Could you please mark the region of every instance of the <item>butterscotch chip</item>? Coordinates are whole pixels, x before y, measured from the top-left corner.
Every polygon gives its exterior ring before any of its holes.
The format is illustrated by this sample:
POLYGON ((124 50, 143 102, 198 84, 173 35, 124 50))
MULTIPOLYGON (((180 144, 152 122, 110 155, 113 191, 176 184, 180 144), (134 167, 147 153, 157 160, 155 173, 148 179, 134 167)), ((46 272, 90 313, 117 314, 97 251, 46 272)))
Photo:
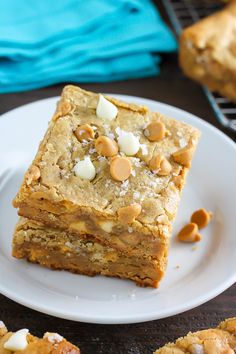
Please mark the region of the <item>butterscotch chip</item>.
POLYGON ((118 145, 115 140, 109 138, 109 137, 104 136, 100 136, 96 139, 95 143, 95 147, 97 151, 98 154, 103 156, 110 157, 117 155, 118 151, 118 145))
POLYGON ((158 154, 158 155, 153 156, 149 163, 149 167, 152 171, 152 172, 157 174, 161 176, 164 176, 169 175, 172 169, 172 167, 168 160, 163 156, 158 154))
POLYGON ((165 137, 166 131, 165 125, 160 121, 152 121, 144 130, 144 134, 147 138, 150 141, 155 142, 160 141, 165 137))
POLYGON ((41 174, 40 171, 40 169, 36 166, 33 165, 28 171, 25 176, 27 186, 28 185, 29 185, 33 182, 31 181, 35 181, 39 179, 41 174))
POLYGON ((74 133, 75 133, 76 138, 81 142, 84 140, 86 140, 93 139, 95 134, 94 131, 90 125, 86 124, 85 124, 77 127, 74 133))
POLYGON ((173 153, 172 156, 175 162, 176 162, 188 168, 190 167, 192 158, 193 157, 194 149, 191 145, 189 147, 189 145, 173 153))
POLYGON ((177 188, 181 188, 181 186, 182 186, 184 182, 183 181, 183 177, 180 175, 176 176, 174 176, 173 179, 173 181, 175 185, 177 188))
POLYGON ((198 228, 197 224, 193 223, 189 223, 183 227, 180 231, 177 236, 180 241, 183 242, 197 242, 201 240, 201 236, 198 232, 198 228))
POLYGON ((136 217, 141 213, 141 205, 137 203, 124 207, 121 208, 117 210, 119 221, 124 224, 128 224, 133 222, 136 217))
POLYGON ((194 212, 191 217, 191 222, 197 224, 199 229, 201 229, 207 226, 211 220, 213 215, 211 212, 208 212, 203 208, 194 212))
POLYGON ((110 165, 110 173, 113 179, 117 181, 123 181, 129 178, 130 175, 132 170, 132 166, 130 161, 128 158, 124 157, 117 156, 112 159, 110 165))

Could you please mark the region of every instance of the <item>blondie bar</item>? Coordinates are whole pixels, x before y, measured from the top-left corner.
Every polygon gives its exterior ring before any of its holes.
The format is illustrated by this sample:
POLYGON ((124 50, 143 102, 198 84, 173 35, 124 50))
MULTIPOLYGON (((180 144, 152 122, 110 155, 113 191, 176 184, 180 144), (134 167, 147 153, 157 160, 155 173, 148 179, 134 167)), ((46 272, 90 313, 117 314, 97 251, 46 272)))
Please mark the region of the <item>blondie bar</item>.
POLYGON ((76 86, 65 86, 55 114, 50 122, 49 127, 32 164, 26 174, 22 185, 13 203, 19 210, 19 215, 41 222, 50 227, 63 229, 78 235, 91 235, 104 244, 130 255, 153 257, 161 263, 166 259, 172 222, 175 216, 180 196, 199 136, 198 130, 182 122, 149 111, 146 107, 122 102, 112 98, 85 91, 76 86))
POLYGON ((62 269, 81 274, 92 276, 98 274, 130 279, 134 281, 139 285, 157 287, 160 280, 164 274, 166 263, 166 259, 162 258, 160 262, 150 257, 137 257, 125 255, 110 247, 105 246, 98 242, 92 237, 88 235, 82 238, 67 232, 47 227, 40 223, 22 218, 20 220, 16 228, 13 240, 13 256, 19 259, 24 258, 32 262, 35 262, 52 269, 62 269))
POLYGON ((230 318, 220 323, 218 327, 213 329, 208 329, 200 331, 193 333, 190 332, 186 337, 180 338, 174 343, 170 343, 161 348, 157 350, 154 354, 182 354, 186 353, 191 354, 234 354, 236 350, 236 318, 230 318))
POLYGON ((43 354, 80 354, 80 350, 57 333, 52 333, 46 332, 42 338, 34 337, 36 336, 31 335, 27 329, 22 329, 16 332, 9 332, 6 327, 2 321, 0 321, 0 354, 6 354, 10 353, 12 354, 16 353, 27 354, 34 354, 38 353, 43 354))
POLYGON ((180 64, 185 74, 189 77, 207 86, 210 90, 215 91, 235 102, 236 102, 236 1, 231 1, 224 9, 200 21, 184 30, 180 38, 180 49, 179 56, 180 64))

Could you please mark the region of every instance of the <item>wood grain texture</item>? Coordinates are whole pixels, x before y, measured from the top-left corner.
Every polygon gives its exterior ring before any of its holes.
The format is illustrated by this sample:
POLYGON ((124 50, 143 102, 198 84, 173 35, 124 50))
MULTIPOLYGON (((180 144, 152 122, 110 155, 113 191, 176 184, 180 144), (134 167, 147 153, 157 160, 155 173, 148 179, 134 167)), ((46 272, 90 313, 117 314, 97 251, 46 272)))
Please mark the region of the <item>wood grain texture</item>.
MULTIPOLYGON (((10 329, 14 330, 25 327, 29 328, 32 333, 40 336, 45 331, 56 331, 81 348, 83 354, 101 353, 106 354, 114 353, 119 354, 151 354, 156 348, 185 334, 190 330, 194 331, 216 325, 225 318, 236 316, 236 284, 219 296, 203 305, 182 314, 164 319, 145 323, 129 325, 96 325, 73 322, 38 313, 14 302, 0 294, 0 317, 10 329)), ((199 85, 185 78, 178 67, 176 55, 164 55, 161 76, 154 78, 103 84, 94 84, 80 85, 85 89, 103 92, 126 94, 149 98, 173 105, 195 114, 223 130, 217 122, 213 112, 199 85)), ((0 114, 24 104, 48 97, 59 95, 64 85, 57 85, 52 87, 21 93, 0 95, 0 114)), ((235 135, 224 130, 231 138, 235 139, 235 135)))

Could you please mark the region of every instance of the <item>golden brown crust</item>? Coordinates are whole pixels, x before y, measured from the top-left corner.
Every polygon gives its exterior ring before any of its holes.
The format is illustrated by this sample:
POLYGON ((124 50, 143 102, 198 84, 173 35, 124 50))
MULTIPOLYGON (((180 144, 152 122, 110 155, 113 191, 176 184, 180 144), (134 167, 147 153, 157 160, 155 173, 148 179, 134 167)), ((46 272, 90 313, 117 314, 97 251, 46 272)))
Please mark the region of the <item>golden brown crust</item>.
POLYGON ((11 351, 4 349, 4 343, 6 343, 13 333, 6 331, 2 336, 0 331, 0 354, 7 354, 11 353, 12 354, 80 354, 79 348, 72 344, 62 337, 56 334, 59 338, 59 340, 53 340, 54 333, 49 340, 46 335, 42 338, 36 337, 30 334, 27 335, 27 339, 28 345, 24 350, 16 351, 11 351))
POLYGON ((221 322, 217 328, 204 330, 193 333, 190 332, 186 337, 180 338, 174 343, 170 343, 161 348, 157 350, 154 354, 182 354, 186 353, 191 354, 233 354, 236 348, 236 318, 234 317, 221 322))
POLYGON ((224 96, 236 102, 236 2, 233 1, 222 10, 200 21, 184 30, 180 38, 180 49, 179 56, 180 64, 185 74, 191 78, 198 81, 203 84, 208 86, 210 90, 218 92, 224 96))

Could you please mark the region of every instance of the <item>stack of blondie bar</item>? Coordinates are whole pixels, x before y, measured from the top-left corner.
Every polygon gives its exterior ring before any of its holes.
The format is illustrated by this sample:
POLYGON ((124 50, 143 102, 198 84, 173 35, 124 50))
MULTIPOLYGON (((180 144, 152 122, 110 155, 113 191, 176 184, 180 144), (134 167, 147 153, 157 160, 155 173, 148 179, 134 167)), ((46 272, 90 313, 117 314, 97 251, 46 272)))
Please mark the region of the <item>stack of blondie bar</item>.
POLYGON ((88 92, 74 86, 66 86, 63 92, 45 136, 40 145, 35 158, 25 175, 23 183, 13 203, 21 217, 15 231, 13 242, 13 257, 24 258, 53 269, 65 269, 76 273, 90 275, 101 274, 134 280, 139 285, 157 287, 166 267, 172 223, 176 214, 181 192, 200 134, 198 130, 186 124, 150 111, 147 107, 123 102, 98 94, 88 92))

